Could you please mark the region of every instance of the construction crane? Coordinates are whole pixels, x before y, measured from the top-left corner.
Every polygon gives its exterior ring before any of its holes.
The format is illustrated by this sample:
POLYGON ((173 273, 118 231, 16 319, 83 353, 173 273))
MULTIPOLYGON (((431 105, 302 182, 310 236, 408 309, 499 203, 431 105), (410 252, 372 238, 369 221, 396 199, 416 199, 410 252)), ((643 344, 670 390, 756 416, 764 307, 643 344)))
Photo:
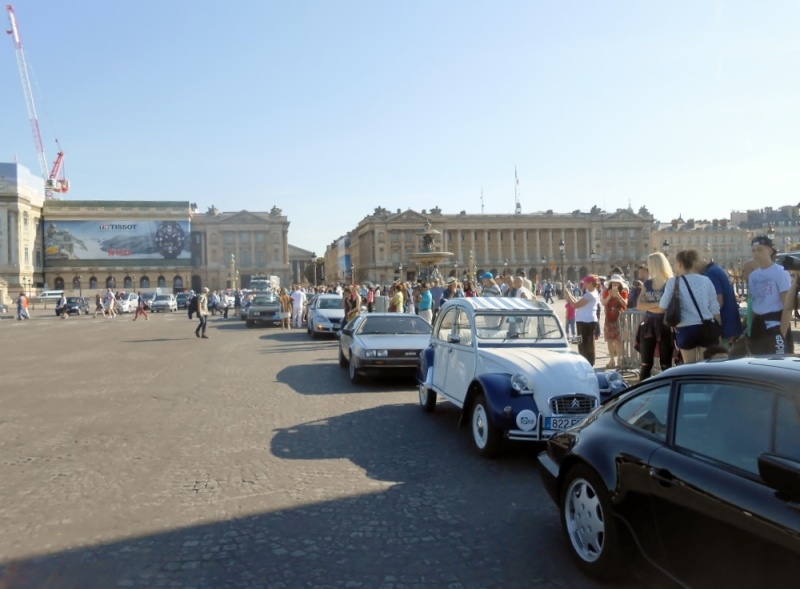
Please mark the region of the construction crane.
POLYGON ((57 140, 58 153, 52 169, 48 171, 48 162, 41 134, 40 127, 29 76, 27 63, 13 6, 6 5, 10 22, 11 28, 7 33, 13 37, 21 79, 29 117, 31 124, 42 176, 45 180, 45 193, 47 198, 54 198, 54 193, 65 193, 69 191, 69 182, 64 176, 64 154, 57 140))

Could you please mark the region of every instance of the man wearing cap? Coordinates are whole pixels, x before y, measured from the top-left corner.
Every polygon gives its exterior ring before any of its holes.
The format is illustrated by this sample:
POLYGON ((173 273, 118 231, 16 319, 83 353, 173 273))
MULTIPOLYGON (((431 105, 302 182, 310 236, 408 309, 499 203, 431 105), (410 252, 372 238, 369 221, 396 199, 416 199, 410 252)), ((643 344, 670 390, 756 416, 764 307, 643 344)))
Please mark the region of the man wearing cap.
POLYGON ((750 334, 749 342, 750 350, 753 354, 780 354, 791 353, 786 340, 789 329, 789 321, 797 288, 796 277, 792 277, 784 268, 774 262, 776 252, 772 240, 766 236, 758 236, 751 243, 753 257, 756 267, 748 276, 748 291, 752 299, 752 322, 749 328, 750 334), (783 313, 787 308, 789 313, 783 313))
POLYGON ((486 272, 480 276, 483 286, 481 296, 485 297, 490 296, 502 296, 502 292, 500 288, 495 281, 492 274, 490 272, 486 272))
POLYGON ((195 331, 195 337, 209 339, 206 334, 207 318, 209 314, 208 301, 208 297, 209 287, 203 287, 202 292, 198 295, 197 306, 197 313, 199 321, 199 324, 195 331))

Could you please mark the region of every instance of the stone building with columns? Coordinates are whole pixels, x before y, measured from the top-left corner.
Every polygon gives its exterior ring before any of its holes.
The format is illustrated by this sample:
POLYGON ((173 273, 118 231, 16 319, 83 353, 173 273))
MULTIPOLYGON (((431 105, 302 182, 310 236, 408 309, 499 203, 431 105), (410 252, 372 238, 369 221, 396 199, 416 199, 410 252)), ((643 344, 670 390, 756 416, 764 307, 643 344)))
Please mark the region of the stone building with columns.
POLYGON ((17 296, 20 291, 30 292, 44 283, 44 273, 42 235, 42 208, 45 198, 44 181, 34 175, 25 167, 15 163, 0 163, 0 302, 8 302, 17 296))
MULTIPOLYGON (((419 232, 429 221, 432 228, 441 232, 441 243, 434 244, 434 248, 453 253, 452 259, 437 269, 443 275, 474 276, 486 271, 496 274, 511 274, 524 270, 533 280, 556 279, 563 275, 568 280, 575 280, 592 271, 606 275, 613 266, 634 267, 649 254, 654 218, 643 206, 637 213, 630 209, 620 209, 610 213, 594 207, 588 212, 555 213, 551 210, 539 213, 494 215, 478 214, 445 214, 438 208, 419 212, 411 210, 391 212, 379 206, 367 216, 348 234, 350 239, 349 255, 355 282, 369 281, 384 283, 401 276, 406 280, 414 280, 419 272, 410 255, 421 250, 419 232)), ((332 252, 326 252, 326 260, 335 256, 332 252)))
POLYGON ((742 227, 735 226, 726 219, 715 219, 711 221, 689 219, 685 221, 680 217, 667 223, 656 223, 651 234, 651 251, 668 251, 670 260, 674 261, 674 254, 681 250, 696 249, 703 259, 712 259, 718 264, 729 270, 737 270, 743 261, 752 257, 750 243, 752 232, 742 227))

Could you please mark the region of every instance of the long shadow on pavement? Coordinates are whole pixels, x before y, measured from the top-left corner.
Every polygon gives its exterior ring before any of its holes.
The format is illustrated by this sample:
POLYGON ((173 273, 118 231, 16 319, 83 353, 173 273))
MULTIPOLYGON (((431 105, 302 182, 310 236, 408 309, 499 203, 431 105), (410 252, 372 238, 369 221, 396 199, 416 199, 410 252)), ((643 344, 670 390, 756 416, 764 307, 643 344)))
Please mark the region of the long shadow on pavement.
POLYGON ((364 482, 343 471, 337 498, 285 509, 70 550, 0 565, 0 589, 106 589, 114 587, 276 588, 327 587, 472 589, 585 588, 600 587, 576 572, 563 546, 556 511, 541 488, 532 454, 519 452, 499 461, 484 461, 471 451, 467 438, 455 429, 455 411, 444 410, 428 415, 412 404, 381 406, 276 431, 268 449, 286 460, 349 459, 375 481, 374 492, 364 491, 364 482), (419 437, 419 427, 403 427, 422 420, 426 436, 419 437))

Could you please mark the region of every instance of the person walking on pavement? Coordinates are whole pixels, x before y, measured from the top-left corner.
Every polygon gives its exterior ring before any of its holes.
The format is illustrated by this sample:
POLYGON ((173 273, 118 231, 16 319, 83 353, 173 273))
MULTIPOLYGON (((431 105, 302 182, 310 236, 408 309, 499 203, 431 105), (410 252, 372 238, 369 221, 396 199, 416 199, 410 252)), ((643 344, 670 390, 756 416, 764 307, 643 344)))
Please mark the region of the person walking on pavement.
POLYGON ((306 302, 306 295, 299 286, 296 286, 291 294, 292 304, 292 326, 299 329, 303 327, 302 323, 303 313, 306 302))
POLYGON ((68 317, 67 302, 66 298, 63 293, 56 306, 56 310, 62 319, 67 319, 68 317))
POLYGON ((281 306, 281 329, 291 329, 291 321, 293 309, 293 298, 288 293, 286 288, 282 288, 279 299, 281 306))
POLYGON ((150 320, 146 312, 146 305, 141 293, 140 291, 138 294, 137 308, 134 316, 133 321, 137 321, 136 320, 140 314, 144 316, 145 320, 150 320))
POLYGON ((18 320, 30 319, 30 316, 28 312, 28 303, 27 298, 24 292, 21 292, 17 301, 17 308, 18 320))
POLYGON ((197 313, 199 321, 198 327, 196 328, 195 333, 196 337, 208 339, 206 333, 207 321, 209 313, 208 302, 208 297, 209 287, 203 287, 202 291, 197 298, 197 313))
POLYGON ((422 317, 427 323, 432 324, 433 318, 433 298, 427 282, 422 282, 419 287, 420 293, 419 300, 418 315, 422 317))

